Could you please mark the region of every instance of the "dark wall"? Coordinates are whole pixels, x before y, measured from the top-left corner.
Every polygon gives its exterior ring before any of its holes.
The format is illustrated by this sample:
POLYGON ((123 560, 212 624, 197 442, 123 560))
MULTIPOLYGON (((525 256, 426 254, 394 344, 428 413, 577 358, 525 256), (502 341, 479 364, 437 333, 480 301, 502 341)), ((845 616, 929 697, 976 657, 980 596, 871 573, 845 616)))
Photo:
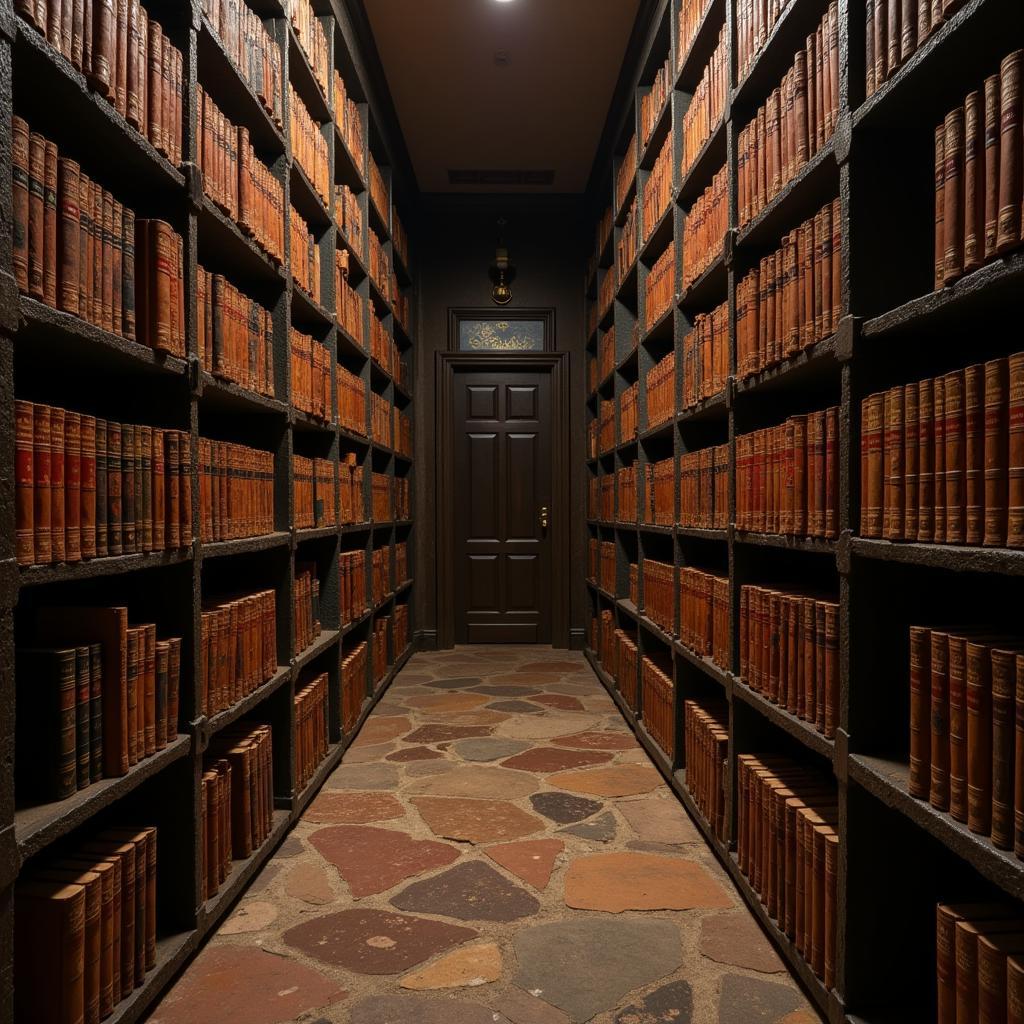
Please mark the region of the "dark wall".
POLYGON ((554 307, 557 351, 569 351, 571 448, 571 560, 570 627, 581 640, 584 631, 585 497, 582 489, 585 454, 583 274, 590 242, 582 200, 575 197, 490 197, 437 195, 422 197, 413 257, 419 273, 418 341, 416 350, 415 521, 416 631, 423 631, 424 646, 433 646, 437 627, 435 457, 436 407, 436 352, 447 350, 448 312, 451 307, 495 307, 490 299, 491 284, 487 273, 494 255, 500 217, 508 222, 502 233, 517 271, 511 307, 554 307))

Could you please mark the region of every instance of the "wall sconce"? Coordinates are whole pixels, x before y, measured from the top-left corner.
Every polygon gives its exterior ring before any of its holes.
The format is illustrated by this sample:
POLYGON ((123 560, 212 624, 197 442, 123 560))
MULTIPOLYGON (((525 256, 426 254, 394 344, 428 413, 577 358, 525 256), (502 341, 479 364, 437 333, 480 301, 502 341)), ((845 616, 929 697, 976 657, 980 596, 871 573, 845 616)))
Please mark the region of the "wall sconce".
MULTIPOLYGON (((511 263, 507 249, 503 244, 499 234, 494 263, 489 267, 489 277, 493 284, 492 299, 496 305, 503 306, 508 304, 512 300, 511 284, 516 276, 516 269, 511 263)), ((499 220, 499 227, 504 226, 505 220, 499 220)))

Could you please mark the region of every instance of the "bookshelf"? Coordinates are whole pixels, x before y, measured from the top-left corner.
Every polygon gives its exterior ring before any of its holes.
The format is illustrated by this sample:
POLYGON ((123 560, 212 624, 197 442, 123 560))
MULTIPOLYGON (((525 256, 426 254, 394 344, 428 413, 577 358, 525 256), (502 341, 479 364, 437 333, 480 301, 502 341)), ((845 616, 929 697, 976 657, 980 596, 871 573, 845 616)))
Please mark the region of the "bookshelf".
POLYGON ((412 651, 411 578, 398 578, 394 545, 406 542, 410 568, 415 540, 410 503, 398 514, 371 516, 371 470, 394 491, 396 479, 414 487, 414 462, 394 437, 372 437, 370 392, 411 418, 416 341, 415 250, 394 258, 390 221, 412 201, 391 173, 387 139, 377 126, 360 54, 343 4, 317 0, 310 7, 326 43, 326 67, 315 68, 281 0, 249 0, 247 8, 261 21, 281 67, 280 119, 275 119, 234 62, 200 0, 183 3, 141 0, 183 55, 183 161, 175 167, 86 82, 85 77, 6 1, 0 3, 0 65, 3 69, 3 203, 10 210, 10 116, 20 115, 142 216, 167 219, 183 237, 186 357, 165 355, 17 292, 10 261, 9 214, 3 220, 0 320, 0 372, 5 394, 0 549, 0 730, 9 761, 0 790, 0 932, 5 966, 0 975, 0 1020, 10 1021, 13 1010, 13 889, 47 857, 109 825, 146 821, 159 827, 157 963, 107 1020, 123 1024, 141 1019, 177 971, 213 931, 312 799, 412 651), (94 782, 67 799, 39 806, 16 806, 12 761, 16 710, 14 656, 35 609, 57 604, 119 605, 183 639, 178 736, 122 776, 94 782), (190 439, 193 536, 179 549, 19 567, 14 559, 13 398, 74 409, 114 420, 174 428, 190 439), (201 785, 204 756, 223 731, 245 719, 270 724, 273 738, 273 805, 269 835, 248 858, 237 859, 214 897, 201 897, 201 785), (255 154, 283 189, 284 260, 278 264, 204 193, 199 161, 197 86, 207 92, 231 122, 247 129, 255 154), (276 600, 276 670, 248 695, 210 716, 200 714, 200 614, 205 599, 273 589, 276 600), (235 442, 273 453, 274 531, 235 540, 201 541, 199 439, 235 442), (270 313, 273 395, 265 395, 210 371, 200 349, 196 287, 198 267, 221 276, 270 313), (364 227, 360 241, 344 234, 335 212, 292 153, 289 125, 290 86, 327 144, 329 184, 349 186, 364 227), (296 786, 293 696, 320 672, 328 675, 328 752, 303 788, 296 786), (330 370, 327 417, 311 416, 294 405, 289 336, 292 327, 326 348, 330 370), (366 573, 366 611, 351 622, 340 622, 339 554, 386 549, 390 584, 374 603, 366 573), (296 527, 294 456, 327 460, 333 475, 334 525, 296 527), (342 726, 341 661, 375 634, 387 639, 384 673, 374 675, 370 656, 353 684, 358 713, 342 726), (288 242, 292 211, 303 219, 319 257, 319 300, 294 280, 288 242), (296 649, 296 578, 305 569, 318 578, 320 631, 304 649, 296 649), (359 431, 338 423, 338 367, 354 375, 365 391, 365 421, 359 431), (336 252, 348 250, 348 283, 362 304, 348 331, 336 316, 336 252), (350 459, 364 471, 352 523, 341 523, 341 467, 350 459), (369 140, 361 155, 351 150, 335 110, 335 73, 343 80, 355 137, 369 140), (394 340, 396 357, 389 367, 370 359, 370 317, 394 340), (367 238, 370 225, 381 239, 384 264, 396 271, 377 284, 370 279, 367 238), (367 158, 372 152, 386 187, 386 219, 370 205, 367 158), (396 608, 406 617, 405 644, 394 631, 396 608))
POLYGON ((868 394, 1015 352, 1024 259, 1018 248, 938 291, 933 291, 933 126, 1024 42, 1024 17, 1006 0, 972 0, 960 6, 865 100, 865 2, 839 2, 839 102, 834 134, 746 224, 739 223, 739 135, 791 66, 797 50, 826 14, 826 0, 789 0, 739 78, 737 4, 732 0, 656 3, 635 66, 625 69, 626 97, 612 115, 609 149, 598 157, 591 198, 596 242, 585 276, 588 425, 613 417, 615 436, 598 441, 583 465, 589 540, 614 551, 614 588, 595 564, 586 584, 591 619, 606 611, 644 655, 672 668, 675 752, 668 754, 646 728, 642 667, 621 681, 600 657, 599 631, 589 631, 586 654, 596 674, 698 825, 735 884, 829 1024, 935 1021, 935 904, 943 901, 1024 898, 1024 862, 908 792, 908 626, 975 613, 1011 628, 1010 608, 1020 608, 1020 550, 886 541, 860 537, 860 402, 868 394), (740 866, 737 851, 737 758, 744 753, 775 753, 820 770, 837 791, 839 839, 835 982, 828 989, 763 905, 740 866), (752 376, 737 372, 736 285, 789 232, 838 195, 841 205, 841 316, 828 336, 752 376), (838 725, 833 739, 740 679, 740 588, 750 584, 819 591, 838 604, 838 725), (836 536, 801 538, 736 529, 736 439, 786 417, 838 406, 836 536), (729 447, 728 523, 722 528, 680 526, 680 477, 676 468, 673 525, 652 525, 601 513, 601 481, 627 467, 645 467, 720 444, 729 447), (690 699, 727 707, 724 835, 717 834, 689 790, 682 705, 690 699), (682 645, 678 571, 689 566, 728 579, 729 656, 724 667, 682 645), (683 407, 683 344, 697 317, 727 303, 729 377, 720 391, 683 407), (723 166, 729 178, 729 223, 721 252, 684 292, 682 256, 688 213, 723 166), (683 119, 725 26, 728 90, 724 113, 681 174, 683 119), (673 146, 673 200, 649 225, 640 213, 637 262, 616 267, 628 205, 644 187, 666 135, 673 146), (669 631, 645 613, 645 562, 674 566, 676 597, 669 631), (675 354, 675 415, 648 428, 646 377, 652 367, 675 354), (646 283, 657 260, 675 245, 675 293, 670 313, 645 322, 646 283), (649 142, 642 143, 641 107, 667 57, 673 74, 667 112, 655 113, 649 142), (639 381, 638 435, 620 434, 621 398, 639 381), (630 565, 637 565, 637 603, 630 596, 630 565), (611 335, 615 359, 598 360, 611 335), (687 52, 679 53, 681 11, 687 52))

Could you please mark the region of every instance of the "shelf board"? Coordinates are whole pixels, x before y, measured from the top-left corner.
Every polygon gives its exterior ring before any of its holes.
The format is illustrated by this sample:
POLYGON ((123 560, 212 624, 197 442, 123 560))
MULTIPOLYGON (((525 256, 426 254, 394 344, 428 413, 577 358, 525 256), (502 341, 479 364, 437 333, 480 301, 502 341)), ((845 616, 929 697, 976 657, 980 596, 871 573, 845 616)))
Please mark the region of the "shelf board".
POLYGON ((274 674, 254 690, 231 706, 208 717, 206 721, 206 732, 212 736, 247 713, 273 694, 291 679, 291 665, 279 665, 274 674))
POLYGON ((191 543, 188 547, 173 550, 145 553, 136 553, 96 558, 73 563, 61 563, 20 567, 19 586, 24 587, 84 580, 181 564, 192 560, 193 551, 191 543))
POLYGON ((808 748, 828 760, 831 766, 835 756, 835 742, 827 738, 812 725, 752 688, 743 679, 733 676, 732 694, 808 748))
POLYGON ((340 439, 362 447, 368 447, 370 443, 369 438, 365 435, 357 433, 343 426, 339 425, 337 429, 340 439))
POLYGON ((723 542, 728 540, 729 531, 725 528, 708 528, 688 527, 677 525, 675 529, 677 536, 697 539, 723 542))
POLYGON ((368 606, 362 613, 352 620, 341 627, 340 634, 342 638, 350 633, 368 620, 371 614, 371 610, 368 606))
POLYGON ((922 828, 984 876, 1018 900, 1024 899, 1024 873, 1021 869, 1021 862, 1011 850, 1000 850, 993 845, 988 837, 977 835, 947 813, 935 809, 927 802, 909 795, 909 765, 900 760, 862 754, 850 754, 849 759, 849 774, 856 782, 886 805, 897 811, 922 828))
MULTIPOLYGON (((298 161, 293 160, 289 165, 290 175, 290 186, 289 197, 296 210, 308 226, 321 230, 332 225, 332 219, 324 199, 317 191, 310 176, 298 161)), ((314 230, 314 235, 319 234, 319 231, 314 230)))
POLYGON ((647 265, 652 265, 673 240, 675 204, 670 196, 666 206, 649 232, 640 247, 640 259, 647 265))
POLYGON ((817 381, 831 374, 837 374, 839 369, 837 354, 837 336, 833 334, 774 365, 749 376, 735 379, 735 393, 738 405, 743 403, 743 397, 782 389, 797 390, 813 381, 817 381))
POLYGON ((295 671, 300 670, 316 658, 329 649, 339 640, 341 634, 339 629, 321 630, 317 639, 302 651, 295 656, 292 663, 295 671))
POLYGON ((104 1024, 133 1024, 142 1019, 152 1004, 185 963, 198 946, 199 938, 197 931, 186 931, 167 936, 158 936, 156 950, 156 966, 146 973, 142 985, 134 990, 132 994, 115 1006, 111 1015, 105 1018, 104 1024))
POLYGON ((725 301, 728 297, 728 272, 723 250, 715 259, 683 292, 678 299, 678 306, 689 311, 708 311, 713 306, 725 301))
POLYGON ((629 599, 623 598, 616 601, 618 607, 629 616, 635 620, 639 621, 641 614, 634 603, 629 599))
POLYGON ((135 789, 171 764, 189 754, 192 740, 188 735, 179 735, 162 750, 142 759, 123 776, 101 779, 63 800, 16 810, 14 818, 15 837, 20 856, 23 861, 37 854, 56 840, 70 833, 100 811, 135 789))
POLYGON ((671 346, 674 340, 675 313, 675 304, 670 302, 667 309, 662 312, 649 329, 641 333, 640 343, 646 345, 653 343, 656 345, 661 344, 671 346))
POLYGON ((336 338, 339 357, 344 355, 364 363, 369 357, 369 353, 367 348, 363 346, 338 322, 336 332, 336 338))
POLYGON ((290 81, 296 90, 312 119, 317 122, 326 122, 332 119, 329 104, 289 18, 287 28, 289 43, 288 64, 290 81))
POLYGON ((680 205, 689 207, 711 183, 714 175, 726 163, 727 121, 724 113, 699 151, 683 177, 674 197, 680 205))
POLYGON ((339 528, 337 524, 320 527, 303 528, 293 530, 293 536, 295 543, 301 543, 329 538, 336 538, 339 534, 339 528))
POLYGON ((359 167, 346 142, 339 127, 335 121, 335 183, 348 185, 351 190, 357 194, 366 190, 366 185, 362 168, 359 167))
POLYGON ((695 422, 723 416, 728 412, 727 393, 724 389, 716 395, 701 400, 689 408, 677 413, 675 418, 677 423, 681 424, 695 422))
POLYGON ((202 370, 199 398, 204 407, 227 412, 238 412, 287 416, 288 406, 282 401, 250 391, 234 382, 216 377, 202 370))
POLYGON ((732 677, 730 673, 720 667, 708 656, 701 656, 687 647, 679 640, 675 640, 672 645, 675 652, 692 665, 723 687, 727 694, 732 690, 732 677))
POLYGON ((1024 576, 1024 550, 995 547, 899 542, 855 536, 850 539, 851 554, 856 557, 941 569, 958 572, 973 572, 1013 576, 1024 576))
POLYGON ((286 276, 281 266, 272 259, 204 194, 198 211, 198 224, 201 243, 200 248, 207 247, 214 250, 223 265, 235 267, 244 275, 263 284, 285 288, 286 276))
POLYGON ((253 537, 211 542, 200 542, 197 549, 199 557, 203 560, 264 551, 279 547, 285 547, 290 544, 291 536, 288 531, 276 531, 271 533, 253 537))
POLYGON ((712 0, 698 27, 688 50, 680 63, 676 78, 676 89, 692 94, 699 82, 718 42, 718 34, 725 20, 725 0, 712 0))
POLYGON ((674 418, 670 415, 659 423, 640 432, 639 437, 640 442, 644 443, 661 436, 670 435, 674 422, 674 418))
POLYGON ((640 612, 636 617, 638 622, 667 647, 671 648, 675 641, 674 635, 665 629, 643 612, 640 612))
POLYGON ((640 522, 637 528, 642 532, 648 533, 654 535, 659 535, 668 537, 673 536, 675 528, 670 525, 664 525, 640 522))
POLYGON ((831 555, 834 559, 837 545, 837 540, 807 536, 801 537, 784 534, 768 533, 738 529, 733 532, 736 543, 752 546, 769 547, 792 551, 798 551, 831 555))
POLYGON ((298 325, 304 327, 311 326, 315 329, 321 330, 332 328, 335 322, 333 314, 325 307, 319 303, 292 277, 291 300, 291 312, 293 321, 298 321, 298 325))
POLYGON ((322 420, 292 406, 290 418, 294 431, 302 433, 309 433, 334 434, 336 430, 335 425, 329 420, 322 420))

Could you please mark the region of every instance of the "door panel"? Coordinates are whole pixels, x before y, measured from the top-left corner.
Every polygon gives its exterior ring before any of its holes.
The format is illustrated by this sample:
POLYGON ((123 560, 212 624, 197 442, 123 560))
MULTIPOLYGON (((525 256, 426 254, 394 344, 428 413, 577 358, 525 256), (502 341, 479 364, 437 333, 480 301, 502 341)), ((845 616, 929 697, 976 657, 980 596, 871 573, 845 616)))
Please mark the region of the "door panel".
POLYGON ((545 371, 456 372, 455 374, 454 442, 455 572, 455 641, 550 643, 551 561, 549 530, 541 526, 540 509, 552 506, 550 375, 545 371))

